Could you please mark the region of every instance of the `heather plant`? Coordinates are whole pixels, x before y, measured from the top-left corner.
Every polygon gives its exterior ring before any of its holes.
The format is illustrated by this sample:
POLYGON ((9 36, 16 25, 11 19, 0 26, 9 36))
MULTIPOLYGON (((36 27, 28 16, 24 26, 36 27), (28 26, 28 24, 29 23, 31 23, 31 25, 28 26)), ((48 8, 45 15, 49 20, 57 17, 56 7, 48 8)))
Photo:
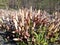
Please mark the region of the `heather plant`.
MULTIPOLYGON (((3 38, 7 39, 7 41, 15 41, 17 43, 17 45, 53 45, 54 43, 59 43, 59 37, 60 37, 60 18, 57 18, 56 19, 52 17, 49 14, 47 14, 47 12, 44 11, 44 12, 42 11, 41 13, 39 9, 38 11, 36 10, 36 12, 35 11, 32 12, 32 11, 30 11, 28 10, 27 12, 26 10, 23 9, 20 9, 19 11, 16 12, 16 11, 12 11, 9 13, 11 15, 11 17, 9 18, 9 16, 7 18, 6 17, 4 18, 4 16, 2 16, 2 22, 1 22, 2 24, 0 24, 0 29, 5 31, 6 34, 4 34, 4 36, 6 35, 6 37, 3 38), (12 12, 14 12, 12 13, 12 12), (12 15, 14 15, 12 16, 12 15), (18 12, 18 13, 17 13, 18 12), (11 13, 11 14, 10 13, 11 13), (48 15, 49 15, 49 16, 48 15), (5 18, 6 18, 6 19, 5 18), (51 19, 52 18, 52 19, 51 19)), ((3 13, 3 14, 5 14, 3 13)), ((54 16, 55 17, 55 16, 54 16)))

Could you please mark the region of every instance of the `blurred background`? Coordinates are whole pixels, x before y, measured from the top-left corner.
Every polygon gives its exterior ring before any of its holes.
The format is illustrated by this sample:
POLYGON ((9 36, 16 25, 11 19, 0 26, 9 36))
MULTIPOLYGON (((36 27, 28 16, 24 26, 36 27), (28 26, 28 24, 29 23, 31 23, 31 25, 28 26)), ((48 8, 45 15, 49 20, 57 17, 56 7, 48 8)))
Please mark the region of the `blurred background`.
POLYGON ((40 9, 45 10, 50 13, 51 13, 55 11, 60 11, 60 0, 0 0, 0 8, 7 9, 18 9, 22 7, 26 8, 24 7, 28 8, 32 6, 33 9, 40 9))

